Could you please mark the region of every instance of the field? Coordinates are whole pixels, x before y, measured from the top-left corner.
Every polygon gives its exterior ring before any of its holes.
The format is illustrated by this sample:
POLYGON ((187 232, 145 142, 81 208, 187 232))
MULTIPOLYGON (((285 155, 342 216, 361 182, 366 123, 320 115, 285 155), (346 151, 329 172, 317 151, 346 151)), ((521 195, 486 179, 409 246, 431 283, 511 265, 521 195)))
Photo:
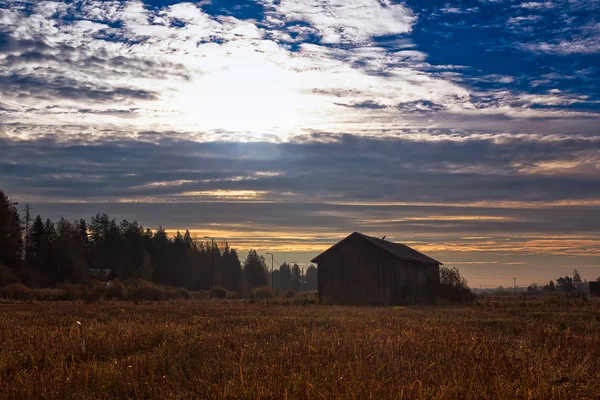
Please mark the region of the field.
POLYGON ((108 398, 156 399, 263 398, 335 398, 478 399, 483 398, 600 399, 600 304, 585 302, 546 304, 541 301, 483 302, 479 305, 456 307, 443 306, 392 308, 259 304, 248 301, 191 300, 136 304, 121 302, 98 304, 63 302, 0 304, 0 399, 85 399, 108 398))

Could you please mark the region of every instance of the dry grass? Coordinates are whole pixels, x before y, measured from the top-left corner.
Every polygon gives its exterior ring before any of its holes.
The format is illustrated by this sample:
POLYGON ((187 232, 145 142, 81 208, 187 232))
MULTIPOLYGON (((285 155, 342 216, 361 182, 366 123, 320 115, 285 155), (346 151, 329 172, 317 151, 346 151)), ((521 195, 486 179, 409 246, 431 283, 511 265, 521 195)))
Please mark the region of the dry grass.
POLYGON ((96 304, 66 303, 0 304, 0 399, 183 398, 187 399, 230 398, 316 398, 499 399, 531 398, 592 399, 600 397, 600 303, 546 305, 542 303, 517 301, 465 307, 430 307, 378 308, 250 304, 246 301, 177 301, 138 305, 121 302, 96 304))

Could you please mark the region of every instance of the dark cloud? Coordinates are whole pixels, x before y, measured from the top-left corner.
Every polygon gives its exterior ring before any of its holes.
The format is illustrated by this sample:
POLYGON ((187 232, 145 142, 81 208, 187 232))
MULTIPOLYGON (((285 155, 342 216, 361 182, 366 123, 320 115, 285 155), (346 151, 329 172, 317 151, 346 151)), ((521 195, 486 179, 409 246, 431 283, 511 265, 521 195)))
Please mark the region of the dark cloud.
POLYGON ((41 77, 30 75, 22 75, 14 73, 6 76, 0 76, 0 92, 9 93, 13 96, 18 97, 36 97, 49 100, 57 98, 76 100, 88 99, 100 102, 114 101, 125 101, 130 99, 145 100, 153 100, 157 99, 157 93, 147 90, 122 87, 97 87, 93 86, 88 83, 83 83, 77 80, 65 77, 41 77))
POLYGON ((364 101, 364 102, 348 104, 338 103, 334 103, 337 105, 354 108, 373 109, 383 109, 388 107, 386 106, 381 104, 373 101, 364 101))
POLYGON ((0 53, 22 52, 37 51, 41 51, 46 50, 51 48, 43 40, 39 39, 36 40, 32 39, 14 39, 10 33, 6 32, 0 31, 0 53))
POLYGON ((439 104, 429 101, 418 100, 416 101, 406 102, 398 104, 397 108, 406 112, 431 112, 444 110, 446 107, 443 105, 439 104))
POLYGON ((600 142, 581 138, 557 140, 524 139, 444 141, 419 141, 391 139, 379 140, 346 135, 329 142, 289 143, 202 143, 173 139, 160 139, 155 142, 117 141, 102 143, 60 143, 51 139, 32 141, 0 140, 9 155, 3 161, 2 172, 3 180, 19 187, 23 193, 54 195, 58 198, 90 198, 116 199, 122 197, 157 196, 172 199, 186 192, 224 190, 266 191, 279 200, 282 193, 295 193, 293 198, 358 201, 457 202, 490 201, 545 201, 595 199, 600 197, 600 182, 596 164, 600 142), (553 166, 571 162, 572 169, 553 166))

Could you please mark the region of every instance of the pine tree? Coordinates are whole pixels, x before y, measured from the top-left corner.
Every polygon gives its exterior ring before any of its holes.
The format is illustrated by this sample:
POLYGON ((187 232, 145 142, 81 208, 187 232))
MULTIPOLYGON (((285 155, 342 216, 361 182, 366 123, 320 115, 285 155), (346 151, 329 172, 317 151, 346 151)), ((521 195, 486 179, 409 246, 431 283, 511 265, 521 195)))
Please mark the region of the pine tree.
POLYGON ((23 245, 22 238, 22 230, 20 218, 15 203, 11 202, 9 198, 0 190, 0 264, 10 268, 18 269, 21 265, 23 245))
POLYGON ((32 208, 30 206, 27 202, 24 209, 25 213, 25 227, 24 225, 25 232, 24 241, 25 239, 24 252, 25 252, 24 257, 25 261, 25 265, 29 266, 28 259, 29 254, 30 236, 31 216, 31 212, 32 208))
POLYGON ((227 243, 223 251, 222 260, 223 267, 222 268, 222 286, 231 291, 239 291, 242 284, 242 267, 236 250, 230 248, 227 243))
POLYGON ((35 219, 31 227, 30 232, 29 250, 28 261, 29 259, 28 265, 32 268, 39 270, 41 269, 44 257, 44 252, 43 248, 45 237, 45 227, 42 219, 39 214, 35 219))
POLYGON ((318 272, 317 268, 313 265, 312 264, 307 268, 306 275, 306 290, 318 290, 318 272))
POLYGON ((291 281, 292 277, 291 268, 287 262, 285 262, 280 266, 279 271, 279 290, 285 291, 291 288, 291 281))
POLYGON ((578 290, 582 284, 583 282, 581 277, 577 269, 574 269, 573 271, 573 275, 572 282, 574 290, 578 290))
POLYGON ((251 249, 249 252, 244 264, 244 272, 247 284, 251 287, 256 287, 265 286, 267 283, 267 270, 265 261, 264 257, 258 255, 256 251, 251 249))

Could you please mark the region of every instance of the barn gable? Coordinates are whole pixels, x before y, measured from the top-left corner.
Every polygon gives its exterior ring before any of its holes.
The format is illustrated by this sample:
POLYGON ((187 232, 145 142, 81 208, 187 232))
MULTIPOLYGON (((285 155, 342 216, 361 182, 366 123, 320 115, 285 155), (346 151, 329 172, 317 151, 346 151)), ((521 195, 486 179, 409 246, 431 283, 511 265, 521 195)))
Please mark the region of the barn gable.
POLYGON ((325 254, 343 244, 352 238, 357 237, 367 241, 384 251, 401 260, 411 261, 426 264, 435 264, 442 265, 444 264, 419 252, 403 244, 395 243, 363 234, 358 232, 353 232, 353 233, 312 259, 311 262, 318 263, 320 258, 325 254))

